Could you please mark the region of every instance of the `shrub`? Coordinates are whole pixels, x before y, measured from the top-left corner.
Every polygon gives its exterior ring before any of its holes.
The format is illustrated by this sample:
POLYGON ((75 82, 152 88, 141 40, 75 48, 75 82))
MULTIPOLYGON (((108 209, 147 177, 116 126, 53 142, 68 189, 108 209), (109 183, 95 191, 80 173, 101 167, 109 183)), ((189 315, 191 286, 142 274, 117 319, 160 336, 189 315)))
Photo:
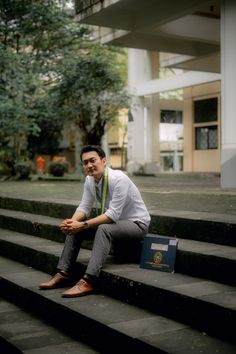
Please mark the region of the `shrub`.
POLYGON ((67 162, 63 162, 54 161, 50 162, 48 166, 48 170, 49 174, 50 174, 56 177, 60 177, 64 175, 64 173, 68 172, 69 166, 67 162))
POLYGON ((14 165, 14 168, 16 176, 20 179, 28 179, 30 174, 32 170, 31 165, 31 163, 27 161, 23 162, 19 162, 14 165))

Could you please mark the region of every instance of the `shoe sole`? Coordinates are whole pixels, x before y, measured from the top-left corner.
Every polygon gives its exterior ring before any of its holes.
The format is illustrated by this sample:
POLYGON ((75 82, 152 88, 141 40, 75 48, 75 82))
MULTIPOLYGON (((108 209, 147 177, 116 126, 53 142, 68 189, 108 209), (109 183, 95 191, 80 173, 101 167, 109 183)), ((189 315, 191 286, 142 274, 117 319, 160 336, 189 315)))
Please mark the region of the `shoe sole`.
POLYGON ((92 294, 96 294, 97 292, 93 290, 89 291, 81 293, 71 295, 69 294, 62 294, 62 297, 65 298, 70 298, 81 297, 92 294))
POLYGON ((72 282, 68 280, 69 281, 66 281, 57 285, 49 287, 45 286, 46 287, 42 286, 43 287, 39 286, 39 288, 38 286, 39 290, 49 290, 61 288, 70 287, 72 283, 72 282))

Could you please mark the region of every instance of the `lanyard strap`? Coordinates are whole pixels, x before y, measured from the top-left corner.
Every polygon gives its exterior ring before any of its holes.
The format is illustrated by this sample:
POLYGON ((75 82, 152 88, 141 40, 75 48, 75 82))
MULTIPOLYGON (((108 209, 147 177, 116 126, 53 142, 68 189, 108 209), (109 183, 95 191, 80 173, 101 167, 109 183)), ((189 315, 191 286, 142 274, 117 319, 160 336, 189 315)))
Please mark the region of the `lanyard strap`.
MULTIPOLYGON (((103 175, 102 186, 102 194, 101 192, 102 198, 101 196, 101 203, 100 214, 103 214, 105 210, 105 203, 107 195, 108 185, 108 171, 107 167, 104 171, 103 175)), ((100 199, 100 198, 97 197, 96 188, 95 186, 94 196, 95 194, 96 210, 97 208, 97 199, 100 199)))
POLYGON ((106 168, 104 172, 104 175, 102 183, 102 198, 101 209, 100 214, 103 214, 105 210, 105 203, 107 195, 108 183, 108 169, 106 168))

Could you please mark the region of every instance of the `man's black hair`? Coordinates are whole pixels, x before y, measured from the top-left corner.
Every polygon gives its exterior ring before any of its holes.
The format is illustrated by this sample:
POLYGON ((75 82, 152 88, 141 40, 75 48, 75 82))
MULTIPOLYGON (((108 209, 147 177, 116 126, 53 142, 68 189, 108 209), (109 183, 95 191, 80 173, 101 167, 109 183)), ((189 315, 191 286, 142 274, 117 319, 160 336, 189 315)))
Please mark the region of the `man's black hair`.
POLYGON ((87 145, 85 146, 81 149, 80 158, 82 162, 82 155, 85 153, 93 151, 97 152, 97 153, 101 159, 106 157, 106 155, 104 151, 100 146, 96 145, 87 145))

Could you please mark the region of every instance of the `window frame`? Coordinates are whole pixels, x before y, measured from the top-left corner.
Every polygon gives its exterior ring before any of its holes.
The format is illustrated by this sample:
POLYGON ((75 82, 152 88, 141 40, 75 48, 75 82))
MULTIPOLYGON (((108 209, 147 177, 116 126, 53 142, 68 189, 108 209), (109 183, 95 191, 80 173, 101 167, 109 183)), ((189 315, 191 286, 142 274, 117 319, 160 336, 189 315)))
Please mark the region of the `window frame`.
POLYGON ((193 150, 196 151, 211 151, 218 150, 220 146, 220 134, 219 130, 220 126, 220 99, 219 95, 214 95, 212 96, 207 96, 199 98, 199 97, 194 99, 192 108, 193 110, 193 150), (195 114, 194 105, 196 101, 205 100, 211 99, 212 98, 217 98, 217 116, 215 121, 211 121, 201 122, 195 123, 195 114), (217 133, 217 147, 215 148, 199 149, 197 149, 197 128, 204 128, 213 127, 211 126, 216 126, 217 133))

